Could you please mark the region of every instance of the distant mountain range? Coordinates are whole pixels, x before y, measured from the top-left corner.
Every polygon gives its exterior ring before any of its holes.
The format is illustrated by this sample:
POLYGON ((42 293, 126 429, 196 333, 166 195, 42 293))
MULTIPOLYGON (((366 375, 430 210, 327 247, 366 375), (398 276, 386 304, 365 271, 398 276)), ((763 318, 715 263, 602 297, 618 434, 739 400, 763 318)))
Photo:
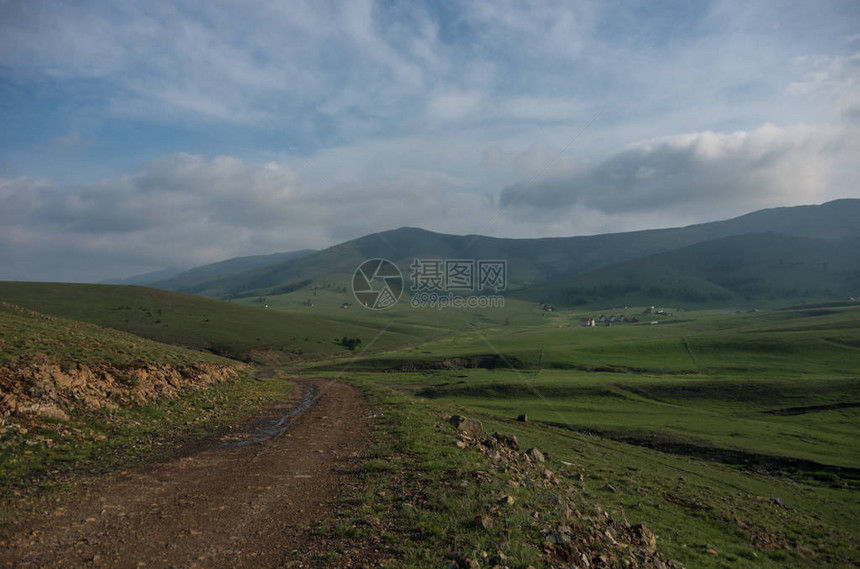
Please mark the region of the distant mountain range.
POLYGON ((761 210, 734 219, 674 228, 566 238, 517 239, 449 235, 408 227, 364 236, 320 251, 304 251, 256 257, 244 257, 200 267, 148 285, 160 288, 218 298, 285 293, 326 277, 351 275, 360 263, 370 258, 384 258, 396 263, 407 276, 413 259, 506 259, 510 296, 566 306, 648 303, 729 303, 767 299, 839 298, 860 293, 860 199, 843 199, 822 204, 761 210))
POLYGON ((171 278, 187 270, 182 268, 167 268, 161 270, 134 275, 130 277, 106 279, 97 284, 124 285, 139 285, 144 286, 156 282, 171 278))
POLYGON ((149 286, 192 294, 202 294, 208 287, 208 283, 214 280, 255 270, 261 267, 267 267, 274 266, 292 261, 314 253, 314 250, 305 249, 294 251, 265 255, 237 257, 223 261, 205 265, 185 271, 168 278, 148 283, 149 286))
POLYGON ((221 277, 240 273, 262 267, 278 264, 316 252, 310 248, 296 251, 278 253, 266 255, 244 256, 229 259, 188 269, 170 268, 119 279, 111 279, 103 281, 99 284, 135 285, 150 286, 167 290, 187 292, 193 294, 195 288, 202 284, 221 277))

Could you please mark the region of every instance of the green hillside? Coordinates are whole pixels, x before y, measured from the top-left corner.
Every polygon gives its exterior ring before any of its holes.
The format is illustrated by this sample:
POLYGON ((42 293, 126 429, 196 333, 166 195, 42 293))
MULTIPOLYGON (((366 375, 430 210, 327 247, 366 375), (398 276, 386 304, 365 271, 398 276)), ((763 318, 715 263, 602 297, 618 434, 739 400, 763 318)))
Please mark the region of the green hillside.
POLYGON ((184 444, 226 427, 269 401, 283 398, 293 387, 288 381, 258 378, 251 367, 206 352, 173 346, 88 323, 50 316, 5 303, 0 303, 0 525, 8 521, 24 503, 16 502, 22 496, 34 495, 85 476, 126 468, 140 462, 171 456, 184 444))
POLYGON ((830 241, 768 233, 760 233, 729 237, 700 243, 673 251, 640 258, 569 277, 555 279, 545 284, 517 291, 513 295, 519 298, 565 306, 586 306, 665 305, 692 307, 713 306, 741 306, 778 300, 798 301, 824 299, 843 299, 860 294, 860 257, 857 240, 830 241))
POLYGON ((839 200, 820 205, 763 210, 730 220, 694 225, 686 227, 578 237, 531 239, 506 239, 473 235, 449 235, 408 227, 365 236, 300 258, 244 272, 195 281, 188 291, 205 296, 221 298, 270 294, 278 287, 291 287, 332 274, 351 274, 360 263, 370 258, 383 258, 394 261, 406 275, 413 259, 503 259, 507 261, 508 284, 511 289, 540 284, 558 276, 578 274, 614 264, 721 238, 751 233, 772 232, 784 235, 832 241, 855 238, 860 234, 855 220, 860 218, 860 200, 839 200))
POLYGON ((106 363, 117 366, 137 364, 142 361, 156 362, 173 366, 188 365, 201 362, 232 365, 236 363, 205 352, 185 349, 87 323, 49 316, 6 303, 0 303, 0 366, 17 364, 31 358, 35 355, 66 368, 73 368, 79 364, 86 365, 106 363))
POLYGON ((347 350, 334 341, 345 336, 362 338, 365 342, 378 336, 377 348, 398 346, 416 339, 407 329, 389 330, 380 336, 386 322, 347 323, 309 314, 287 313, 264 309, 260 304, 257 308, 143 287, 81 284, 14 282, 0 282, 0 300, 46 314, 90 323, 127 332, 161 342, 190 347, 244 360, 263 359, 274 355, 280 358, 340 353, 347 350))
POLYGON ((269 266, 278 264, 303 257, 315 251, 306 249, 302 250, 264 255, 238 257, 197 267, 172 275, 168 278, 151 279, 143 283, 127 283, 131 284, 144 284, 162 289, 193 294, 205 288, 205 284, 212 280, 269 266))

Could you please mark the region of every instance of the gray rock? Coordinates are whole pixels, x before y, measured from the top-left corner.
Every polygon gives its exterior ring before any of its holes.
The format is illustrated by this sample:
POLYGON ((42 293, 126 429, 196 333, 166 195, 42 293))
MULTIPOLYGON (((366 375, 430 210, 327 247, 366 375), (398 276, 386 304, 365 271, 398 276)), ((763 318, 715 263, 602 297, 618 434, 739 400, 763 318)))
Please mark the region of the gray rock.
POLYGON ((479 420, 468 418, 458 415, 454 415, 449 420, 450 423, 462 433, 467 436, 474 438, 479 438, 483 432, 483 428, 482 424, 479 420))
POLYGON ((545 462, 545 458, 543 454, 536 448, 532 447, 526 451, 526 456, 530 458, 533 461, 541 463, 545 462))

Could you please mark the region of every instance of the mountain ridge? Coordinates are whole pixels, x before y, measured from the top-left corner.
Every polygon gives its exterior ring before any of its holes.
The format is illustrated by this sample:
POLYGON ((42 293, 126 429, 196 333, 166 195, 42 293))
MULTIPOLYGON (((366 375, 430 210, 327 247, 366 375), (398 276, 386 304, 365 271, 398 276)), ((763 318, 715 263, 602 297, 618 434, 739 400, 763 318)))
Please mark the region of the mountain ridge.
POLYGON ((196 285, 193 289, 172 289, 204 296, 225 298, 253 294, 334 274, 350 275, 362 261, 372 258, 384 258, 394 262, 405 272, 414 258, 439 258, 506 259, 508 263, 508 282, 511 289, 535 286, 553 279, 581 274, 607 266, 729 236, 753 233, 772 232, 789 236, 836 241, 860 236, 855 220, 860 218, 860 199, 842 199, 815 205, 792 206, 760 210, 730 219, 678 227, 584 236, 521 239, 468 235, 450 235, 408 226, 363 236, 298 258, 241 272, 219 276, 196 285))

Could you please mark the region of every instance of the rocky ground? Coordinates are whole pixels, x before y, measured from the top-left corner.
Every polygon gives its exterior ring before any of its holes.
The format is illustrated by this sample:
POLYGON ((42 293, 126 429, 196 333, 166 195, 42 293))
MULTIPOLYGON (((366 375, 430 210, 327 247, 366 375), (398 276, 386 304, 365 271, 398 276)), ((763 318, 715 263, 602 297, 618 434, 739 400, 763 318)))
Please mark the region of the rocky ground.
MULTIPOLYGON (((632 569, 669 569, 679 567, 656 550, 657 537, 643 524, 631 524, 624 518, 615 518, 597 505, 587 503, 577 482, 583 480, 583 473, 570 463, 556 461, 536 448, 521 449, 516 436, 496 433, 486 436, 479 420, 454 415, 449 421, 456 427, 458 434, 457 446, 467 452, 479 452, 487 458, 493 468, 470 473, 478 484, 490 482, 493 477, 503 477, 510 488, 527 487, 533 498, 531 505, 532 525, 542 537, 537 545, 545 555, 549 567, 560 569, 574 568, 579 569, 628 567, 632 569)), ((473 521, 480 528, 490 529, 504 516, 507 508, 517 500, 512 494, 499 494, 485 512, 473 521)), ((453 560, 452 566, 473 569, 484 567, 506 569, 504 553, 479 552, 477 556, 453 560)))
POLYGON ((0 421, 4 425, 13 425, 18 422, 37 423, 40 418, 67 420, 69 412, 76 407, 85 410, 114 409, 123 404, 139 404, 162 398, 174 398, 185 388, 201 388, 233 378, 245 367, 241 364, 216 364, 201 362, 190 365, 174 367, 170 365, 142 362, 122 367, 110 364, 77 365, 71 369, 64 369, 44 355, 35 354, 14 364, 0 367, 0 421))

